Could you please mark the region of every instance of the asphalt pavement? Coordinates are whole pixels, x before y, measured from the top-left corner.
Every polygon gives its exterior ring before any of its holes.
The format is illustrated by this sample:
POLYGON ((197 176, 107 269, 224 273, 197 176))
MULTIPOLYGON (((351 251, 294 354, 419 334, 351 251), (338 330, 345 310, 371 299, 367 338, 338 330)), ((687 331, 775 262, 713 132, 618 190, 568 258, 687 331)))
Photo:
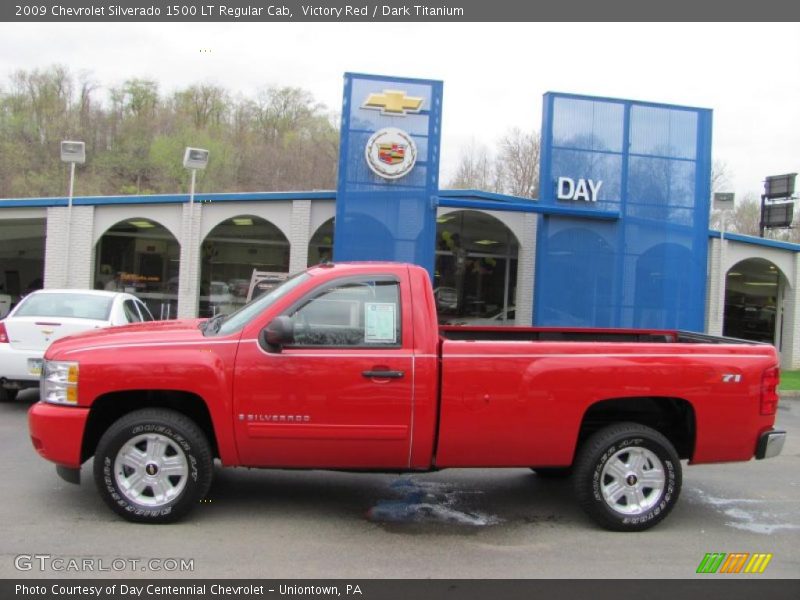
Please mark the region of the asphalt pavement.
POLYGON ((128 524, 103 505, 92 480, 90 462, 83 466, 83 483, 78 487, 58 479, 53 466, 36 455, 27 435, 26 411, 38 394, 30 389, 13 404, 0 404, 0 477, 3 493, 0 544, 0 578, 36 577, 347 578, 673 578, 710 577, 694 573, 707 552, 768 553, 774 555, 763 574, 736 577, 797 578, 800 569, 800 400, 783 400, 779 408, 778 425, 789 432, 782 456, 765 461, 685 467, 682 497, 672 514, 654 529, 637 534, 611 533, 596 527, 577 506, 569 481, 542 480, 527 469, 470 470, 462 469, 418 475, 231 469, 218 468, 209 498, 181 523, 163 526, 128 524))

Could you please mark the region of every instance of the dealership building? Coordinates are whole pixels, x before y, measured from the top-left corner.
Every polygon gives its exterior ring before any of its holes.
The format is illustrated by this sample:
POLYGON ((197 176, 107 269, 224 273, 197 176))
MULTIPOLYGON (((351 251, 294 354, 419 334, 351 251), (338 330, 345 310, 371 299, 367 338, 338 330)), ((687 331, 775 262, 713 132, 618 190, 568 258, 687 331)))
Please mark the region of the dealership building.
POLYGON ((131 290, 143 299, 157 318, 204 316, 229 311, 244 303, 253 269, 283 275, 326 260, 400 260, 423 265, 430 273, 442 322, 487 325, 676 328, 771 342, 779 348, 784 368, 800 368, 800 245, 709 230, 712 113, 708 109, 558 93, 544 94, 539 199, 533 200, 473 190, 440 190, 438 181, 443 87, 439 81, 345 74, 337 190, 267 193, 212 193, 130 196, 0 199, 0 292, 16 300, 30 289, 67 287, 131 290))

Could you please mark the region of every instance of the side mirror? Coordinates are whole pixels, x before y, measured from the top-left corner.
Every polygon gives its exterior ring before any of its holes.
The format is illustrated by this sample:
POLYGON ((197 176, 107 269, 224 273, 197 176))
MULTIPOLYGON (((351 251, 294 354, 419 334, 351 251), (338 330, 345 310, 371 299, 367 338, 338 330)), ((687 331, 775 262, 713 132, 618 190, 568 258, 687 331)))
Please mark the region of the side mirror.
POLYGON ((278 316, 271 321, 260 333, 260 340, 263 347, 269 352, 280 352, 283 345, 292 343, 294 340, 294 326, 293 321, 290 317, 284 316, 278 316))

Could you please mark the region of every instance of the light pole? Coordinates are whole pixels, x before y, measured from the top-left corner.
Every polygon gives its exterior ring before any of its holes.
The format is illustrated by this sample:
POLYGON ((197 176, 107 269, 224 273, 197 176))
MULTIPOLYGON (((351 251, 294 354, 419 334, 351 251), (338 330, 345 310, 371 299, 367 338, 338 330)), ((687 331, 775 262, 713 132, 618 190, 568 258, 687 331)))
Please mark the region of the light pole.
POLYGON ((70 276, 70 259, 72 208, 74 189, 75 167, 77 163, 83 164, 85 161, 85 144, 81 141, 62 141, 60 145, 60 155, 62 162, 70 164, 70 173, 67 212, 65 257, 66 279, 68 285, 70 276))
POLYGON ((195 188, 196 172, 199 169, 205 169, 208 163, 209 151, 204 149, 186 147, 183 160, 183 166, 191 171, 190 192, 190 205, 193 205, 195 188))
MULTIPOLYGON (((187 249, 186 257, 188 265, 181 265, 181 272, 186 274, 179 278, 180 287, 179 294, 183 296, 181 292, 188 289, 198 291, 197 285, 190 285, 189 277, 197 277, 195 270, 198 266, 199 252, 199 240, 195 239, 197 235, 195 220, 194 197, 195 193, 196 173, 198 169, 205 169, 208 163, 209 151, 205 149, 186 147, 183 159, 183 166, 191 171, 189 206, 189 219, 182 243, 187 249)), ((192 293, 195 312, 196 312, 199 294, 192 293)), ((189 311, 188 306, 184 310, 189 311)))

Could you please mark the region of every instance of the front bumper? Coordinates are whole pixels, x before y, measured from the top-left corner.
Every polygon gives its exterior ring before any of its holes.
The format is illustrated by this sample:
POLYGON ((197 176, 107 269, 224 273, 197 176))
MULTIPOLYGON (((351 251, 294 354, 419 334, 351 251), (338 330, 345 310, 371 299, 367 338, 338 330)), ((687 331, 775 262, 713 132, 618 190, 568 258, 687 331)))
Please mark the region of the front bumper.
POLYGON ((89 412, 88 408, 55 405, 42 402, 38 402, 31 407, 28 413, 29 430, 33 446, 42 457, 64 467, 76 469, 80 467, 82 441, 89 412))
POLYGON ((779 430, 771 430, 761 434, 757 445, 755 459, 762 459, 775 457, 781 453, 785 440, 786 432, 779 430))

